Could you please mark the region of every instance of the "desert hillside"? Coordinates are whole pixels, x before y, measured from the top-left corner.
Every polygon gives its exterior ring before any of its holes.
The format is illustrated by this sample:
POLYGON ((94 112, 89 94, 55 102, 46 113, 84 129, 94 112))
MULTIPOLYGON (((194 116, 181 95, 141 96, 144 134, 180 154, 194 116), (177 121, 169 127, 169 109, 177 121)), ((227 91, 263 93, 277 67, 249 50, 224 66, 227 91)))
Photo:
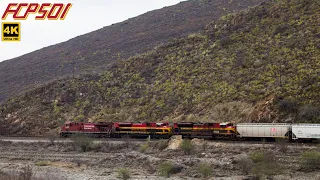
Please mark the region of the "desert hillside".
POLYGON ((65 77, 76 75, 85 74, 99 73, 107 70, 110 64, 118 59, 124 59, 137 54, 151 50, 156 46, 168 41, 171 38, 175 38, 184 36, 190 33, 200 31, 209 22, 229 13, 247 8, 249 6, 255 6, 264 0, 243 0, 239 1, 227 0, 190 0, 176 5, 152 11, 116 24, 102 28, 93 32, 76 37, 68 41, 47 47, 11 60, 5 61, 0 63, 0 103, 2 103, 8 98, 39 85, 65 77))

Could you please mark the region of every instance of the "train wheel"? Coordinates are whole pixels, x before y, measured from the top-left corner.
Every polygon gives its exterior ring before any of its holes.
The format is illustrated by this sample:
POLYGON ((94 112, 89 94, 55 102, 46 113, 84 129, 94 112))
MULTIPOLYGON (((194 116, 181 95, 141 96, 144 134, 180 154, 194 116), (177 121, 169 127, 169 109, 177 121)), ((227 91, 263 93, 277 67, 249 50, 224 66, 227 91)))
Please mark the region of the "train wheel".
POLYGON ((70 136, 66 133, 61 133, 61 137, 66 138, 70 136))

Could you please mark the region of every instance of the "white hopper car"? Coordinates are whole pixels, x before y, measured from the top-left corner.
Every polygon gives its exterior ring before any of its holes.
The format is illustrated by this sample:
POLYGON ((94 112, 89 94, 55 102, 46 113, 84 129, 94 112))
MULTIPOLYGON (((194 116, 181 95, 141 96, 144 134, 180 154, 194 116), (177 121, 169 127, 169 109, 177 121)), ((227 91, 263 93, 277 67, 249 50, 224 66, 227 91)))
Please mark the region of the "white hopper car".
POLYGON ((275 138, 285 138, 290 140, 320 140, 320 124, 300 124, 278 123, 240 123, 236 125, 236 128, 238 136, 238 137, 246 139, 261 139, 263 138, 269 140, 275 140, 275 138))
POLYGON ((292 138, 293 140, 304 139, 320 139, 320 124, 292 124, 292 138))

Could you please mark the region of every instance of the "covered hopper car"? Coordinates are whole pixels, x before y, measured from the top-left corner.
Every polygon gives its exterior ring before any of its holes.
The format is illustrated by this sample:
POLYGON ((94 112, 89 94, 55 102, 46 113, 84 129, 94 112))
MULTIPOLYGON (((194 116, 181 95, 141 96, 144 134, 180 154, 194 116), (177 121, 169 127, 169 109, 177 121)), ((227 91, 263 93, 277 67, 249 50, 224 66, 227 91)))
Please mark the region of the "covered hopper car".
POLYGON ((274 138, 290 138, 291 136, 291 125, 289 124, 275 123, 240 123, 236 125, 237 129, 237 133, 238 133, 240 138, 253 139, 257 139, 266 138, 264 139, 271 141, 276 139, 274 138))
POLYGON ((292 124, 292 139, 295 140, 301 140, 299 139, 306 140, 311 140, 320 139, 320 124, 292 124))

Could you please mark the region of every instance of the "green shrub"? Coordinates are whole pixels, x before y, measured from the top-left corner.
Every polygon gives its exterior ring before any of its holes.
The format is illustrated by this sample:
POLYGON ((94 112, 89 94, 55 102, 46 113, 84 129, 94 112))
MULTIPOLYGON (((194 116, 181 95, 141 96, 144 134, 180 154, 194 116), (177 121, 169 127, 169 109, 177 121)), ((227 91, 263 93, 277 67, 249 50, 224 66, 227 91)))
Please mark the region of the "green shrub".
POLYGON ((247 175, 251 172, 254 165, 254 164, 253 160, 247 157, 242 157, 242 159, 241 157, 237 163, 237 167, 246 175, 247 175))
POLYGON ((85 116, 82 114, 80 114, 74 118, 74 121, 79 122, 83 122, 85 120, 85 116))
POLYGON ((93 145, 93 140, 87 136, 85 135, 79 134, 75 134, 77 135, 73 135, 71 138, 73 142, 73 145, 77 148, 79 148, 82 152, 86 152, 91 150, 93 145))
POLYGON ((102 149, 105 147, 109 147, 105 145, 107 144, 106 143, 98 142, 96 143, 92 143, 90 146, 90 150, 95 152, 99 152, 103 150, 102 149))
POLYGON ((273 176, 282 172, 282 168, 275 155, 274 152, 270 151, 264 151, 260 152, 255 152, 251 154, 251 158, 255 163, 253 167, 251 172, 255 175, 259 177, 261 177, 265 176, 269 179, 272 179, 272 175, 273 176))
POLYGON ((130 171, 128 169, 124 168, 120 168, 118 171, 118 177, 121 179, 126 180, 130 179, 130 171))
POLYGON ((273 33, 275 35, 279 33, 281 34, 284 33, 289 29, 290 29, 290 25, 286 24, 282 24, 278 25, 275 29, 273 33))
POLYGON ((170 177, 170 173, 171 174, 173 170, 173 166, 171 162, 164 162, 160 164, 159 167, 159 175, 165 177, 170 177))
POLYGON ((184 152, 186 155, 189 155, 192 151, 194 148, 193 143, 192 145, 191 140, 187 139, 184 139, 181 144, 180 147, 184 152))
POLYGON ((198 170, 200 174, 201 174, 203 178, 208 178, 212 173, 212 168, 210 164, 204 163, 200 163, 198 166, 198 170))
POLYGON ((145 143, 141 145, 139 150, 140 150, 141 153, 143 153, 147 151, 149 147, 149 143, 145 143))
POLYGON ((200 39, 198 40, 206 39, 206 36, 202 34, 198 33, 192 33, 194 34, 189 34, 187 38, 190 39, 200 39))
POLYGON ((258 163, 263 161, 265 157, 264 154, 265 156, 264 152, 258 151, 256 151, 250 154, 250 156, 251 160, 255 163, 258 163))
POLYGON ((49 166, 50 164, 50 162, 46 161, 39 161, 34 164, 37 166, 49 166))
POLYGON ((233 42, 233 41, 229 36, 225 36, 221 38, 220 39, 220 45, 223 47, 225 47, 232 44, 233 42))
POLYGON ((320 108, 318 107, 313 106, 309 105, 306 105, 302 107, 299 110, 299 112, 298 117, 300 122, 311 122, 315 123, 319 122, 320 118, 320 108))
POLYGON ((279 110, 282 112, 291 113, 296 113, 298 110, 298 105, 295 101, 285 100, 281 100, 278 105, 279 106, 279 110))
POLYGON ((316 151, 306 151, 308 152, 304 152, 301 156, 302 160, 301 168, 307 171, 311 171, 318 170, 320 169, 320 152, 316 151))

